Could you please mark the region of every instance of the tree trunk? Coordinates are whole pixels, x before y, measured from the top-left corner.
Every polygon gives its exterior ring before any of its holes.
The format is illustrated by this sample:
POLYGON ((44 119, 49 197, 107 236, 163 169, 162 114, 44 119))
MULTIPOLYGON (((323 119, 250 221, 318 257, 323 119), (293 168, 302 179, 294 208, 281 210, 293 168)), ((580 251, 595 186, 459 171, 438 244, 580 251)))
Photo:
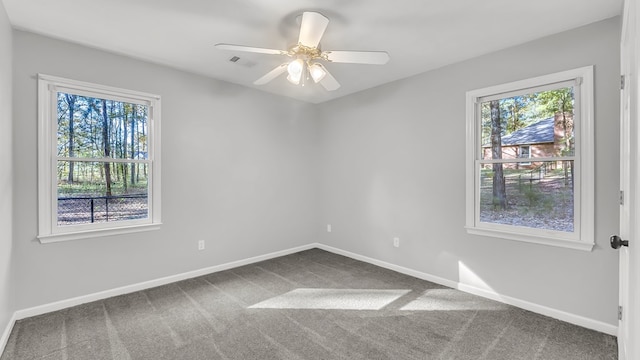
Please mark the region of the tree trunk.
POLYGON ((573 161, 570 161, 569 164, 570 168, 571 182, 571 189, 574 190, 574 166, 573 161))
MULTIPOLYGON (((69 117, 69 128, 68 151, 68 157, 73 158, 75 154, 74 149, 75 142, 74 135, 74 117, 76 97, 75 95, 65 94, 66 100, 68 105, 69 117)), ((74 178, 74 162, 70 160, 69 165, 69 169, 67 182, 72 185, 74 178)))
MULTIPOLYGON (((134 103, 132 106, 131 128, 130 131, 130 149, 131 159, 135 159, 135 139, 136 119, 136 115, 137 107, 134 103)), ((130 166, 130 180, 132 185, 136 184, 135 183, 135 172, 136 168, 135 163, 132 162, 130 166)))
MULTIPOLYGON (((103 123, 103 127, 102 131, 104 148, 104 157, 109 159, 110 155, 109 126, 109 117, 107 111, 107 104, 105 99, 102 99, 103 123)), ((104 168, 106 187, 106 196, 111 196, 111 171, 109 162, 104 162, 104 168)))
MULTIPOLYGON (((491 133, 492 155, 492 159, 502 159, 501 136, 501 122, 499 104, 499 100, 494 100, 490 102, 491 116, 491 133)), ((494 208, 506 209, 506 192, 505 181, 502 163, 493 163, 493 204, 494 208)))
MULTIPOLYGON (((148 113, 145 112, 145 117, 141 119, 143 125, 142 128, 142 136, 146 138, 146 124, 147 126, 146 116, 148 116, 148 113)), ((146 163, 144 163, 143 166, 143 173, 145 178, 147 178, 148 174, 148 168, 146 163)), ((148 143, 145 139, 145 144, 147 144, 147 154, 149 150, 148 147, 148 143)))
MULTIPOLYGON (((562 151, 562 155, 571 154, 570 149, 570 138, 567 133, 568 131, 568 127, 566 114, 564 105, 561 101, 560 110, 562 114, 563 136, 565 145, 565 149, 562 151)), ((568 168, 570 165, 568 161, 563 161, 564 173, 564 185, 567 186, 568 184, 568 178, 569 176, 568 172, 568 168)), ((573 176, 573 173, 570 174, 573 176)))
MULTIPOLYGON (((123 129, 122 144, 122 158, 125 159, 127 158, 127 154, 128 126, 128 119, 129 107, 125 105, 124 108, 123 129)), ((128 168, 126 163, 121 163, 122 167, 122 175, 123 175, 122 179, 124 192, 127 193, 128 191, 128 168)))
POLYGON ((563 133, 566 149, 565 147, 565 151, 569 151, 570 149, 570 137, 568 133, 567 135, 568 129, 568 123, 566 115, 566 113, 563 108, 562 113, 563 122, 562 120, 563 127, 563 133))

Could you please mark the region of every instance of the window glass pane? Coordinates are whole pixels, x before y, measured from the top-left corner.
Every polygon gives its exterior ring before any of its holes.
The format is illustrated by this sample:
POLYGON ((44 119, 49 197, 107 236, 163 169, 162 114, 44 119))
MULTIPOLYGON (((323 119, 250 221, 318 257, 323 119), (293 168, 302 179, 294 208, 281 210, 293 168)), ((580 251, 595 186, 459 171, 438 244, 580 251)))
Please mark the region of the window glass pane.
POLYGON ((141 163, 115 163, 58 161, 58 179, 57 183, 58 207, 58 225, 69 225, 142 219, 148 218, 148 165, 141 163), (73 182, 68 181, 68 174, 72 167, 75 174, 73 182), (111 180, 107 186, 107 177, 111 180))
POLYGON ((515 162, 499 164, 482 164, 480 170, 480 222, 528 227, 532 228, 570 232, 574 232, 574 182, 573 161, 552 161, 550 162, 533 162, 529 165, 515 162))
POLYGON ((57 157, 96 158, 108 157, 122 159, 147 159, 147 140, 148 106, 58 92, 57 97, 57 140, 57 157))
POLYGON ((574 129, 573 122, 575 101, 573 87, 562 88, 488 101, 481 103, 481 129, 482 159, 514 159, 522 157, 519 152, 522 146, 529 146, 529 157, 547 157, 574 156, 574 129))

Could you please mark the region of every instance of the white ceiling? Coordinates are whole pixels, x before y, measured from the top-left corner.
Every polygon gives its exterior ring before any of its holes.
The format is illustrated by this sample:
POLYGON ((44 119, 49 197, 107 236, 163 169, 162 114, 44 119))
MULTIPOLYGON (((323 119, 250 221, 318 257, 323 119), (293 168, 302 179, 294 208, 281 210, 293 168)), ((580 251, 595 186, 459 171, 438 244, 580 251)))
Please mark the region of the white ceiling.
POLYGON ((501 49, 621 14, 623 0, 318 0, 2 0, 12 25, 16 28, 118 53, 308 102, 318 103, 501 49), (288 58, 281 56, 223 51, 214 47, 215 43, 228 43, 285 50, 297 41, 299 26, 295 18, 306 10, 319 11, 331 20, 321 42, 322 50, 385 50, 391 55, 391 61, 387 65, 326 64, 327 68, 342 85, 339 89, 330 93, 314 83, 304 87, 291 85, 283 75, 264 86, 252 85, 254 81, 288 58), (228 61, 234 54, 242 58, 237 64, 228 61))

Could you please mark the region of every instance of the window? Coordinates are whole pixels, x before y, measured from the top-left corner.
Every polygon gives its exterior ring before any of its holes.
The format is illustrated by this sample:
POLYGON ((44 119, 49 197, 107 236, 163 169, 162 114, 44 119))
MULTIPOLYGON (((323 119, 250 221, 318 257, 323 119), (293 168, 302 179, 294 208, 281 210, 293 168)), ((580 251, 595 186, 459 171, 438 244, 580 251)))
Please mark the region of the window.
MULTIPOLYGON (((530 146, 528 145, 520 145, 519 148, 519 158, 527 159, 530 158, 530 146)), ((522 165, 531 165, 531 162, 523 162, 519 164, 522 165)))
POLYGON ((70 80, 40 74, 38 78, 39 98, 39 161, 38 165, 39 203, 39 238, 42 243, 147 230, 158 229, 160 222, 160 96, 70 80))
POLYGON ((593 66, 563 72, 467 92, 466 228, 469 233, 590 251, 594 244, 594 219, 593 66))

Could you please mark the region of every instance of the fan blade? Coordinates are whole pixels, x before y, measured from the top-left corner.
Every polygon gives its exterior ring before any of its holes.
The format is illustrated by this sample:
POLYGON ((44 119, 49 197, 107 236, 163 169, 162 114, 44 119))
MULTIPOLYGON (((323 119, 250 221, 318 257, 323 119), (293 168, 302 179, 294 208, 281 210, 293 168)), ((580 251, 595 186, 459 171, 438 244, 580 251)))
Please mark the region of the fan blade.
POLYGON ((285 72, 286 72, 288 64, 289 63, 284 63, 275 68, 254 82, 255 85, 262 85, 266 84, 274 79, 278 76, 285 72))
POLYGON ((326 29, 329 22, 329 19, 317 12, 303 12, 298 43, 305 46, 313 48, 317 47, 326 29))
POLYGON ((390 59, 389 53, 382 51, 325 51, 321 54, 325 55, 327 60, 331 62, 344 63, 375 64, 379 65, 386 64, 390 59))
POLYGON ((286 55, 288 51, 281 50, 262 48, 239 45, 220 43, 214 45, 220 49, 227 50, 247 52, 267 54, 276 55, 286 55))
POLYGON ((320 80, 320 84, 328 91, 332 91, 337 89, 341 86, 337 81, 327 70, 322 64, 318 64, 322 67, 326 74, 322 80, 320 80))

